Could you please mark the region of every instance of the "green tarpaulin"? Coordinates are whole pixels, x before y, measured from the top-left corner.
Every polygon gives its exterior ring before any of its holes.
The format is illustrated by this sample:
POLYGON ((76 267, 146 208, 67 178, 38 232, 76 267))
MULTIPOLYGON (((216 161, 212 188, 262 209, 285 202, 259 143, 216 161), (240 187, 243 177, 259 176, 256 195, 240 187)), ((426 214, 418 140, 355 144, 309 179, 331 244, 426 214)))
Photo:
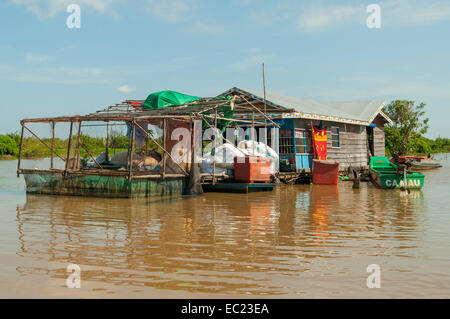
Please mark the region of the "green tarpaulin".
MULTIPOLYGON (((145 101, 141 106, 142 108, 155 109, 160 109, 173 106, 181 105, 195 101, 202 99, 200 97, 183 94, 175 91, 168 90, 164 91, 156 92, 150 94, 145 101)), ((223 117, 228 118, 233 118, 234 110, 228 105, 224 105, 217 108, 218 111, 223 113, 223 117)), ((221 119, 217 121, 217 127, 223 132, 227 126, 232 122, 228 120, 223 120, 221 119)), ((231 100, 231 96, 227 96, 223 97, 217 97, 216 99, 219 101, 231 100)), ((213 111, 207 111, 202 114, 207 115, 213 115, 213 111)), ((208 127, 206 123, 203 123, 203 129, 208 127)), ((214 120, 210 120, 211 124, 213 124, 214 120)), ((202 105, 200 103, 198 106, 202 105)))
POLYGON ((140 107, 154 109, 159 109, 172 106, 181 105, 195 101, 201 99, 201 97, 194 96, 183 94, 175 91, 167 90, 153 93, 149 95, 145 101, 140 107))

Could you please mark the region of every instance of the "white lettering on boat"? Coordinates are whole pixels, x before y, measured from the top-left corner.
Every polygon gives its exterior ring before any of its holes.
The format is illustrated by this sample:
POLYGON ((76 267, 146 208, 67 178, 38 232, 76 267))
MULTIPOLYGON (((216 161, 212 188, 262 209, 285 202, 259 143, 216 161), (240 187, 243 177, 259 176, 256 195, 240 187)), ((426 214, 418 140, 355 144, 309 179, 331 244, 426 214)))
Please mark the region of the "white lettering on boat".
MULTIPOLYGON (((404 187, 405 185, 405 184, 404 180, 400 180, 398 183, 397 180, 391 180, 387 179, 385 182, 386 187, 393 188, 400 187, 404 187)), ((411 179, 407 181, 407 187, 420 187, 421 185, 420 180, 416 179, 411 179)))

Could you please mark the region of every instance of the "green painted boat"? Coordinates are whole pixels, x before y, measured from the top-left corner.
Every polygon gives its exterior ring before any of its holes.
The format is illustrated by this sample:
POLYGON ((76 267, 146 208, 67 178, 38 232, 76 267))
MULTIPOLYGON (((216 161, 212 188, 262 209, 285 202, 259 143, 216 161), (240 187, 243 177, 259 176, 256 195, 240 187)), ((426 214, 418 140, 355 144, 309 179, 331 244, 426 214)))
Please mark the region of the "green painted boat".
POLYGON ((371 178, 373 183, 377 186, 384 189, 403 189, 405 188, 409 190, 420 189, 423 187, 424 183, 425 175, 419 172, 411 171, 406 171, 406 186, 405 183, 405 179, 404 172, 399 170, 398 166, 390 162, 387 157, 371 157, 370 162, 370 167, 369 169, 371 178))

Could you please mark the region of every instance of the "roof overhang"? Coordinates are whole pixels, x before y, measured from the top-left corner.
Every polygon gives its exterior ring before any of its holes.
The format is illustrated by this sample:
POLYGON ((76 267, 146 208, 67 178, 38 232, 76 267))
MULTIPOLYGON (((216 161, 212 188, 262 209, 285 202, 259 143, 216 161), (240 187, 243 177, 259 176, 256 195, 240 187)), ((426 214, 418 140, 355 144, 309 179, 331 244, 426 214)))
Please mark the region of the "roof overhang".
POLYGON ((252 93, 236 87, 234 87, 219 95, 219 96, 223 96, 235 94, 238 94, 246 96, 254 101, 257 101, 271 107, 279 110, 280 111, 285 110, 285 112, 281 113, 281 118, 290 119, 300 118, 301 119, 321 120, 328 121, 350 124, 366 126, 371 124, 378 115, 382 116, 386 121, 392 124, 392 120, 382 111, 383 108, 386 104, 386 100, 381 104, 368 121, 361 120, 342 117, 329 115, 307 113, 305 112, 300 112, 296 111, 288 106, 275 103, 271 101, 258 96, 252 93))

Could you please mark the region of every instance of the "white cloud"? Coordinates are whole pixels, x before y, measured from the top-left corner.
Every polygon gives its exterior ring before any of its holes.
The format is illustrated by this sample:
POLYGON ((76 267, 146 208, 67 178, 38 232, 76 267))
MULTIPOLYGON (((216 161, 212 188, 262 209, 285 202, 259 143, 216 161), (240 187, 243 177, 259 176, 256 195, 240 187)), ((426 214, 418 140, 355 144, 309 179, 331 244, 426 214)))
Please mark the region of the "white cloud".
POLYGON ((154 16, 166 21, 176 23, 180 22, 185 20, 185 16, 192 8, 184 1, 157 0, 151 0, 147 9, 153 16, 154 16))
POLYGON ((40 63, 45 61, 49 58, 45 55, 29 52, 28 51, 25 55, 25 60, 31 63, 40 63))
MULTIPOLYGON (((432 23, 450 19, 450 2, 445 0, 386 0, 378 3, 381 8, 381 16, 382 26, 412 26, 432 23)), ((298 18, 298 27, 302 30, 310 30, 330 28, 340 25, 351 24, 356 24, 364 26, 369 13, 366 12, 367 4, 358 4, 349 5, 338 5, 332 4, 328 5, 320 4, 313 4, 302 8, 301 12, 298 18)))
POLYGON ((127 86, 129 85, 122 85, 124 86, 120 86, 117 90, 120 92, 124 93, 128 93, 136 91, 136 88, 131 88, 127 86))
POLYGON ((58 14, 66 11, 68 5, 74 3, 81 5, 82 13, 84 8, 89 8, 101 12, 107 12, 115 16, 118 14, 111 9, 117 3, 123 0, 11 0, 13 4, 25 6, 26 10, 36 15, 38 19, 43 20, 53 18, 58 14))

